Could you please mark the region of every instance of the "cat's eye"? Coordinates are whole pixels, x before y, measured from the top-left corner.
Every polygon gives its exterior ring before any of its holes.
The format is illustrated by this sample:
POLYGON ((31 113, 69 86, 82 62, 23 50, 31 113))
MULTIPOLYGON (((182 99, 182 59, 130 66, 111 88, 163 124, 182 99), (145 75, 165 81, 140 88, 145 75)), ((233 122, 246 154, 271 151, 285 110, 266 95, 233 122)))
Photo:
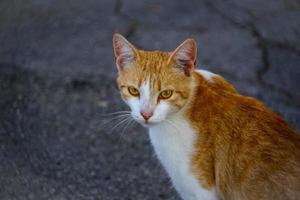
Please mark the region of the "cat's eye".
POLYGON ((160 99, 167 99, 171 97, 173 93, 173 91, 171 90, 165 90, 161 92, 159 96, 160 99))
POLYGON ((139 96, 139 92, 138 89, 137 89, 134 87, 128 87, 128 92, 133 96, 139 96))

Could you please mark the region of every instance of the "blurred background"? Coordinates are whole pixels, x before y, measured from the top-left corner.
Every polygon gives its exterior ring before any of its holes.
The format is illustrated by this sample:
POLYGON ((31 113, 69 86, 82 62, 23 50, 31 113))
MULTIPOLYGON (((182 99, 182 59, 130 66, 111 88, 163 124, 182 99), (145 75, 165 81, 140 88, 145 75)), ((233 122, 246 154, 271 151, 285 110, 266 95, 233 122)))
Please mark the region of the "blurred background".
POLYGON ((114 127, 118 120, 104 114, 128 109, 121 100, 115 83, 116 73, 114 62, 112 44, 112 34, 116 31, 120 32, 138 47, 148 50, 174 50, 187 36, 194 36, 198 43, 198 68, 207 69, 220 74, 235 85, 240 93, 258 98, 275 111, 281 114, 295 129, 300 130, 300 0, 213 0, 180 0, 174 1, 115 0, 0 0, 0 200, 41 200, 45 199, 62 200, 98 200, 141 199, 149 200, 158 199, 179 200, 162 168, 156 158, 150 145, 146 130, 135 124, 130 124, 125 131, 125 126, 114 127))

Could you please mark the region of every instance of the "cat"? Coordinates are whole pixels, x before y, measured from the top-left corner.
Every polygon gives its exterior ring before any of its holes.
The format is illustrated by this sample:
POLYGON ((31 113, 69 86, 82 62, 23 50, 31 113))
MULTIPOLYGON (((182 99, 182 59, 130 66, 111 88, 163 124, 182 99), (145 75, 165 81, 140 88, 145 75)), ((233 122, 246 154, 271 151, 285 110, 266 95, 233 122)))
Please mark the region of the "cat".
POLYGON ((194 38, 188 38, 172 52, 150 51, 139 50, 135 47, 120 34, 115 33, 113 37, 114 53, 118 70, 117 82, 122 99, 130 106, 132 118, 149 129, 149 135, 156 154, 169 175, 176 190, 184 200, 213 200, 217 199, 230 200, 289 200, 300 200, 300 136, 280 117, 268 109, 260 102, 253 98, 240 95, 232 85, 219 75, 203 70, 196 70, 197 47, 194 38))

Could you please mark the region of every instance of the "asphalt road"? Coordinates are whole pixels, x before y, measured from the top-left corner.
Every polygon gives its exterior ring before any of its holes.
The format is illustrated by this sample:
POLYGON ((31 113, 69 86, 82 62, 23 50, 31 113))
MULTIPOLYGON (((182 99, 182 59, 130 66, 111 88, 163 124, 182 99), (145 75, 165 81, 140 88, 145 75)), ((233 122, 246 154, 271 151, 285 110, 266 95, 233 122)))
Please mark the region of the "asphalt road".
POLYGON ((105 123, 113 118, 103 115, 116 111, 128 109, 120 99, 115 82, 116 73, 111 42, 113 32, 118 31, 125 35, 136 46, 150 50, 172 50, 188 36, 193 35, 198 42, 198 68, 207 69, 220 74, 235 85, 242 94, 253 96, 261 100, 269 107, 280 114, 300 131, 300 2, 296 0, 260 0, 244 1, 234 0, 224 1, 194 0, 162 1, 88 0, 84 1, 76 0, 27 0, 1 0, 0 5, 0 200, 42 200, 46 199, 61 200, 115 200, 124 199, 152 200, 162 199, 175 200, 179 198, 172 188, 167 176, 158 162, 150 145, 146 130, 137 125, 133 124, 125 130, 121 127, 113 129, 116 121, 105 123))

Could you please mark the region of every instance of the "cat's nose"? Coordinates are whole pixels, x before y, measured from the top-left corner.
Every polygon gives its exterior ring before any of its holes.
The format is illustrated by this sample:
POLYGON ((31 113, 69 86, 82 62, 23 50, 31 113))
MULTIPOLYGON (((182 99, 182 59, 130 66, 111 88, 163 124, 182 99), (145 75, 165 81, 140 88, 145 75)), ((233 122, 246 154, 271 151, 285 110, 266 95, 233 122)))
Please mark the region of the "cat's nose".
POLYGON ((153 111, 151 110, 147 110, 149 111, 141 111, 140 113, 145 120, 147 122, 149 118, 151 118, 152 115, 153 117, 153 111))

